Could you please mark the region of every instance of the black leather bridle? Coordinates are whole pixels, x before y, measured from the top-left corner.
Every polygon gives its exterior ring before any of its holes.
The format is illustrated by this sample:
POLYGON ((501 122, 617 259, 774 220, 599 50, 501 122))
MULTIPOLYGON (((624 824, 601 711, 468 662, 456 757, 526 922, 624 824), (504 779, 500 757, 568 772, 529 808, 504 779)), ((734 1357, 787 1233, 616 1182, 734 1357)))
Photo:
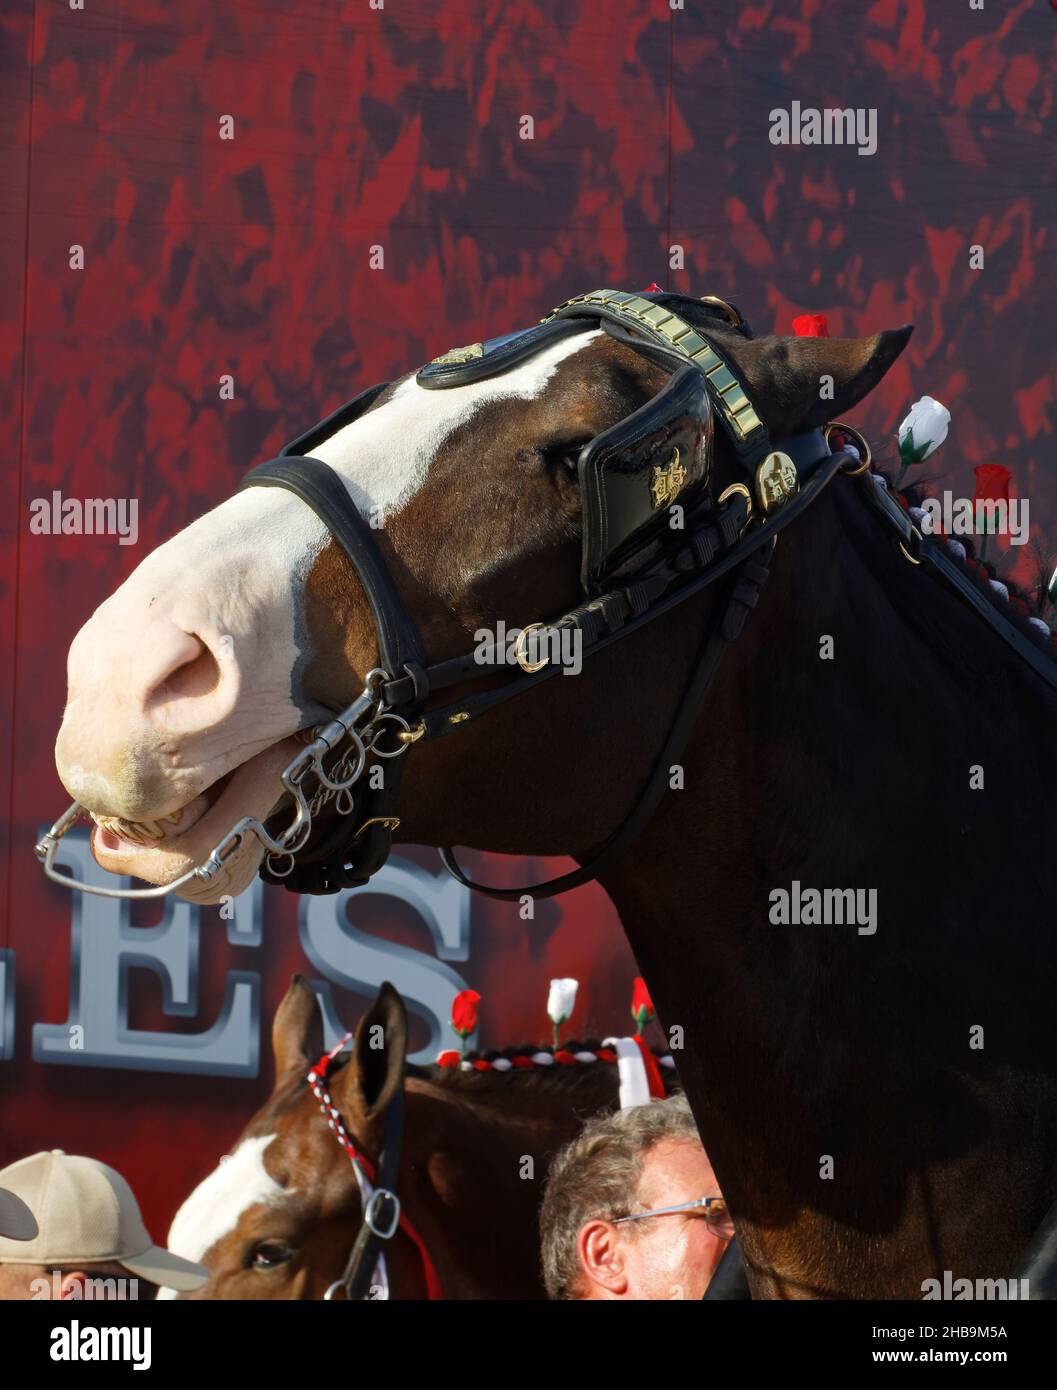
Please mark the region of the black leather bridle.
MULTIPOLYGON (((449 848, 441 851, 443 862, 460 882, 500 899, 517 900, 524 892, 548 897, 592 880, 647 824, 667 786, 668 771, 689 738, 703 698, 730 642, 738 636, 765 580, 774 540, 815 498, 840 468, 859 466, 852 453, 831 454, 821 430, 810 430, 774 446, 742 380, 704 332, 673 311, 683 297, 602 291, 567 302, 536 329, 504 341, 485 365, 489 375, 504 370, 559 338, 599 326, 675 374, 691 364, 700 371, 720 425, 747 478, 715 500, 703 492, 686 521, 678 547, 656 544, 644 565, 624 560, 624 576, 548 625, 576 632, 585 658, 640 628, 723 578, 732 576, 718 619, 699 650, 668 734, 630 814, 588 864, 543 884, 524 889, 489 888, 469 881, 449 848), (761 499, 757 476, 765 462, 776 455, 796 474, 788 496, 761 516, 759 527, 747 530, 761 499), (736 413, 729 402, 734 391, 742 405, 736 413)), ((318 515, 357 571, 372 610, 385 677, 377 688, 382 707, 408 721, 404 747, 420 738, 437 739, 467 726, 492 709, 558 674, 556 663, 531 671, 527 663, 500 687, 473 693, 447 704, 426 704, 432 697, 495 674, 495 667, 480 664, 478 649, 431 664, 425 661, 421 640, 380 558, 369 525, 351 504, 345 486, 335 472, 307 451, 363 413, 386 387, 385 383, 371 388, 286 447, 281 456, 250 471, 241 487, 278 486, 296 494, 318 515)), ((394 826, 400 762, 395 762, 383 788, 367 796, 359 811, 359 827, 351 844, 343 827, 337 825, 328 843, 279 877, 263 866, 261 876, 299 892, 324 893, 364 884, 386 859, 394 826)), ((446 384, 463 384, 481 374, 481 359, 455 352, 430 365, 446 384)), ((721 302, 716 315, 726 328, 749 332, 735 309, 721 302)))
MULTIPOLYGON (((592 880, 627 847, 655 812, 727 648, 757 603, 777 536, 810 506, 839 471, 858 476, 863 498, 897 539, 906 559, 946 582, 1056 690, 1057 664, 989 602, 938 541, 926 536, 871 473, 868 445, 847 426, 839 426, 859 447, 831 452, 823 430, 808 430, 774 444, 738 371, 699 321, 703 313, 726 330, 752 336, 737 310, 722 300, 601 290, 567 301, 532 330, 445 354, 420 371, 417 381, 427 389, 445 389, 504 371, 556 342, 598 327, 672 373, 668 385, 653 402, 584 448, 579 465, 585 501, 583 601, 547 625, 576 635, 584 660, 724 580, 715 617, 698 651, 666 737, 629 814, 587 864, 542 884, 510 889, 479 885, 466 877, 450 848, 440 851, 445 866, 464 885, 499 899, 552 896, 592 880), (717 421, 745 477, 715 498, 709 489, 712 422, 717 421), (652 487, 686 508, 682 530, 663 531, 663 509, 648 501, 652 487), (678 446, 661 468, 673 440, 696 459, 682 492, 678 446), (609 512, 619 522, 614 539, 596 529, 609 512)), ((367 411, 389 383, 363 392, 246 476, 239 487, 280 487, 295 494, 316 513, 353 565, 369 602, 380 658, 356 701, 323 727, 281 778, 296 810, 286 831, 272 830, 250 816, 237 823, 201 866, 156 889, 130 890, 79 883, 53 867, 58 843, 83 810, 75 802, 36 847, 48 876, 69 886, 112 897, 159 897, 194 878, 209 883, 251 833, 266 846, 261 877, 297 892, 330 893, 365 884, 386 860, 398 822, 397 807, 403 754, 419 740, 443 738, 556 675, 561 665, 523 660, 505 683, 443 703, 444 693, 496 675, 496 666, 481 663, 478 649, 431 663, 375 543, 371 528, 353 504, 341 477, 310 450, 367 411), (370 754, 390 761, 381 787, 352 795, 370 754), (309 843, 320 811, 333 798, 339 814, 320 841, 309 843), (307 789, 314 778, 319 788, 310 801, 307 789)))

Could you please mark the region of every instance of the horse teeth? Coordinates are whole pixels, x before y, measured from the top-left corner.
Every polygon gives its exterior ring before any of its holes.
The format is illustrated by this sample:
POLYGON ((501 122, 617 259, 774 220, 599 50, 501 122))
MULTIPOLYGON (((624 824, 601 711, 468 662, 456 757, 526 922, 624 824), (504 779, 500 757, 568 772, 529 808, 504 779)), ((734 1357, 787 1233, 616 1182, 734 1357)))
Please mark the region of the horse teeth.
POLYGON ((157 821, 137 822, 130 822, 120 818, 94 815, 93 819, 98 826, 125 841, 146 848, 150 843, 164 839, 166 831, 157 821))
POLYGON ((168 816, 162 818, 164 822, 175 826, 180 824, 183 817, 183 807, 181 809, 168 816))

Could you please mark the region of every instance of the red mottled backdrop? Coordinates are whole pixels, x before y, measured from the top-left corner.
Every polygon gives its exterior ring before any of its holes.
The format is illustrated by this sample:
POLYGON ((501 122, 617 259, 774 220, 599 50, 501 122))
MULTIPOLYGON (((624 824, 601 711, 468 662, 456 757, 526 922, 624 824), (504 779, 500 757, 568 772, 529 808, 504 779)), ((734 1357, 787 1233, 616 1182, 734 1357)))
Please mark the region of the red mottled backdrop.
MULTIPOLYGON (((133 1181, 157 1235, 179 1199, 230 1142, 267 1087, 268 1057, 257 1082, 35 1063, 31 1027, 68 1017, 71 901, 39 875, 30 846, 65 802, 50 757, 64 697, 64 651, 85 617, 155 545, 232 491, 242 472, 367 384, 401 373, 453 345, 527 325, 567 296, 606 284, 638 289, 649 283, 736 299, 758 332, 788 332, 795 313, 825 312, 835 335, 915 322, 913 344, 855 420, 874 439, 889 437, 909 402, 928 391, 953 411, 951 437, 928 475, 969 496, 975 464, 1005 462, 1032 503, 1033 536, 1045 557, 1057 535, 1052 458, 1055 400, 1053 229, 1056 15, 1048 0, 993 0, 980 12, 962 0, 688 0, 682 10, 660 0, 388 0, 384 4, 259 0, 249 6, 100 0, 74 11, 62 0, 5 0, 0 94, 0 412, 8 440, 0 484, 0 943, 15 979, 13 1052, 0 1062, 0 1163, 55 1144, 111 1160, 133 1181), (138 497, 140 543, 121 547, 115 537, 30 535, 29 504, 59 488, 65 497, 138 497), (771 145, 769 112, 792 104, 876 108, 878 149, 771 145), (235 399, 219 399, 219 378, 234 375, 235 399), (70 268, 71 246, 84 246, 84 269, 70 268), (221 117, 234 119, 234 140, 219 139, 221 117), (971 246, 983 247, 984 268, 970 269, 971 246)), ((470 959, 455 966, 483 995, 484 1044, 544 1035, 543 1000, 551 973, 583 979, 578 1032, 624 1029, 633 965, 605 896, 588 887, 522 921, 513 906, 473 901, 470 959)), ((197 1017, 168 1018, 153 974, 129 973, 134 1027, 201 1030, 217 1017, 228 969, 261 971, 266 1021, 293 969, 305 969, 291 900, 266 893, 261 947, 230 946, 222 926, 204 920, 197 1017)), ((394 939, 432 954, 426 929, 391 906, 373 919, 394 939)), ((364 1001, 338 989, 335 999, 349 1023, 364 1001)))

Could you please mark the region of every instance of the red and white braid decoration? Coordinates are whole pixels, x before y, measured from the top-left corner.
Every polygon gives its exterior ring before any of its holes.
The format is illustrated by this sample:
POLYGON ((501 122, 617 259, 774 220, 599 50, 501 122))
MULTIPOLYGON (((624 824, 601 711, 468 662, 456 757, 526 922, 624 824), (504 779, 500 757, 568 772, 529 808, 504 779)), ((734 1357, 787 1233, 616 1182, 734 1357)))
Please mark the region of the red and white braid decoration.
MULTIPOLYGON (((663 1098, 665 1091, 659 1072, 653 1076, 653 1069, 659 1067, 674 1071, 676 1062, 670 1055, 654 1056, 640 1036, 626 1039, 609 1039, 597 1050, 582 1049, 572 1052, 560 1048, 556 1051, 542 1050, 523 1056, 464 1059, 455 1049, 441 1050, 435 1062, 441 1067, 465 1071, 509 1073, 513 1071, 562 1065, 568 1066, 587 1065, 599 1062, 620 1064, 622 1080, 621 1108, 625 1108, 623 1089, 623 1073, 633 1065, 639 1066, 646 1075, 644 1099, 663 1098), (628 1043, 634 1048, 638 1061, 624 1063, 624 1056, 631 1058, 631 1054, 620 1051, 622 1043, 628 1043), (644 1060, 648 1050, 650 1061, 644 1060)), ((643 1103, 638 1100, 628 1100, 629 1104, 643 1103)))
MULTIPOLYGON (((368 1203, 374 1191, 376 1172, 373 1162, 357 1149, 332 1098, 326 1083, 335 1061, 353 1036, 347 1033, 330 1051, 322 1056, 309 1072, 306 1079, 328 1125, 349 1159, 357 1182, 364 1211, 368 1211, 368 1203)), ((442 1300, 443 1295, 439 1277, 423 1240, 401 1207, 398 1225, 417 1247, 422 1263, 429 1300, 442 1300)), ((373 1277, 381 1300, 389 1299, 389 1284, 384 1254, 380 1254, 373 1277)))

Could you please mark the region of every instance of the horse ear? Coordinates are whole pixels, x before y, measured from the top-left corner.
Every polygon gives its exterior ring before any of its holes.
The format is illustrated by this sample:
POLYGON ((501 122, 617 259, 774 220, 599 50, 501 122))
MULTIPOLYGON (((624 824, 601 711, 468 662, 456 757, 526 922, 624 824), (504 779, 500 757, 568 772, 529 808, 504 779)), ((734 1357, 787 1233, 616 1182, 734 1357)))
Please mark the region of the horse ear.
POLYGON ((318 1059, 323 1050, 323 1030, 321 1014, 315 993, 302 975, 294 974, 288 989, 275 1014, 272 1031, 272 1042, 277 1078, 296 1068, 305 1070, 318 1059))
POLYGON ((772 337, 746 341, 722 341, 748 379, 749 390, 774 440, 793 432, 816 427, 838 418, 864 398, 878 384, 907 345, 914 329, 910 324, 897 329, 883 331, 868 338, 772 337))
POLYGON ((355 1093, 347 1098, 350 1107, 367 1117, 382 1113, 396 1091, 403 1086, 408 1037, 408 1025, 406 1009, 401 994, 388 982, 384 981, 375 1000, 360 1022, 356 1034, 353 1059, 342 1074, 346 1095, 351 1087, 355 1093))

